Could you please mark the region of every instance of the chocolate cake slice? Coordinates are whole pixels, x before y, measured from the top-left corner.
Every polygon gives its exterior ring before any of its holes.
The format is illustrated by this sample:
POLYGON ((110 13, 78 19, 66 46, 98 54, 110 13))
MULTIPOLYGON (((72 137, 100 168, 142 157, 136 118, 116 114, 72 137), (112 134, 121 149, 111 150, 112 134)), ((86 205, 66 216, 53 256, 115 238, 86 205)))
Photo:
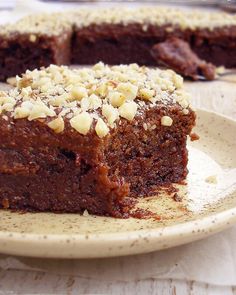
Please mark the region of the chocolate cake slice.
POLYGON ((164 42, 173 36, 188 43, 191 49, 198 57, 217 66, 236 67, 236 15, 223 12, 208 12, 200 10, 181 10, 174 8, 155 6, 146 6, 135 8, 127 8, 123 7, 102 9, 82 9, 60 13, 34 15, 25 17, 14 24, 0 27, 0 80, 22 73, 27 69, 32 69, 51 64, 92 64, 102 61, 109 64, 121 64, 138 63, 139 65, 156 66, 161 64, 159 60, 153 57, 152 52, 153 45, 164 42))
POLYGON ((65 212, 82 212, 86 209, 89 213, 94 214, 121 217, 127 216, 134 199, 156 194, 160 186, 184 180, 187 174, 187 157, 186 140, 195 123, 195 114, 189 106, 189 95, 183 90, 183 78, 170 70, 151 69, 134 64, 109 67, 101 62, 91 68, 71 69, 64 66, 59 67, 54 65, 38 70, 28 71, 17 79, 17 87, 7 92, 1 92, 0 97, 1 112, 0 119, 0 206, 4 208, 40 211, 65 212))
POLYGON ((36 68, 40 68, 42 66, 48 66, 51 64, 65 65, 70 63, 72 26, 68 20, 60 14, 40 14, 38 15, 31 15, 22 19, 15 24, 11 24, 6 26, 2 26, 0 30, 0 80, 4 81, 6 78, 11 77, 24 72, 28 69, 32 70, 36 68))
POLYGON ((236 15, 223 12, 208 12, 201 10, 182 10, 174 8, 155 6, 147 6, 134 9, 130 8, 105 9, 87 10, 75 12, 75 24, 74 35, 72 43, 72 63, 83 64, 88 64, 97 62, 101 60, 109 64, 130 63, 135 63, 152 66, 160 65, 159 61, 151 55, 153 46, 172 37, 176 37, 185 41, 189 44, 192 50, 199 58, 218 66, 223 65, 226 67, 236 67, 236 15))

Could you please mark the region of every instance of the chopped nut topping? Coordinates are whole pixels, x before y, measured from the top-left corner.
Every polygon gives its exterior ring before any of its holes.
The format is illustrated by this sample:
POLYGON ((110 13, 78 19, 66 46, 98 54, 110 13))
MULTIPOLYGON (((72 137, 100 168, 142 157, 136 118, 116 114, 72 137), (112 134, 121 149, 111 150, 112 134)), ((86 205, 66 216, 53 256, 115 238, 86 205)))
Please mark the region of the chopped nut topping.
POLYGON ((25 118, 29 116, 30 112, 31 111, 27 108, 22 106, 21 107, 17 107, 14 112, 14 118, 17 119, 25 118))
POLYGON ((118 84, 117 89, 119 92, 123 94, 123 95, 126 99, 127 100, 132 100, 136 98, 138 91, 138 87, 128 82, 129 83, 122 83, 118 84))
POLYGON ((113 91, 108 94, 108 98, 111 103, 113 107, 117 107, 121 106, 124 102, 126 98, 126 96, 121 93, 117 91, 113 91))
POLYGON ((161 119, 161 125, 166 126, 171 126, 173 122, 172 118, 171 118, 168 116, 163 116, 161 119))
POLYGON ((172 32, 175 26, 185 29, 190 28, 188 29, 194 30, 198 28, 206 28, 211 30, 217 27, 233 25, 232 26, 236 25, 236 15, 223 12, 210 12, 199 10, 186 10, 167 7, 155 6, 146 6, 142 7, 134 8, 121 7, 98 9, 81 9, 73 14, 77 15, 75 22, 77 27, 85 27, 95 23, 97 25, 106 23, 111 24, 122 24, 125 26, 131 23, 136 23, 141 25, 143 31, 147 31, 150 24, 152 25, 161 26, 166 25, 166 32, 172 32))
POLYGON ((85 87, 75 86, 71 89, 70 93, 71 97, 71 100, 81 100, 83 98, 88 96, 87 89, 85 87))
POLYGON ((31 42, 35 42, 37 40, 37 36, 33 34, 30 34, 29 39, 31 42))
MULTIPOLYGON (((111 128, 115 128, 121 120, 125 120, 132 121, 137 114, 141 113, 143 108, 152 108, 159 104, 166 106, 176 104, 182 109, 183 114, 188 115, 189 111, 189 96, 183 89, 182 78, 174 72, 169 70, 161 70, 157 68, 153 69, 145 67, 140 67, 136 64, 115 66, 107 66, 100 62, 92 68, 69 69, 65 66, 50 65, 49 67, 31 71, 27 70, 21 77, 16 77, 16 87, 6 92, 0 92, 0 113, 4 115, 5 112, 9 112, 14 119, 19 119, 38 120, 45 121, 48 127, 58 133, 64 131, 66 121, 69 121, 72 128, 81 134, 85 135, 89 132, 91 128, 95 128, 97 135, 102 138, 107 135, 111 128)), ((171 126, 172 120, 169 116, 163 116, 160 123, 165 126, 171 126)), ((152 125, 144 123, 144 129, 151 130, 157 128, 157 123, 152 125)))
POLYGON ((32 110, 31 108, 30 113, 28 119, 29 121, 40 118, 46 118, 47 116, 51 117, 56 115, 56 113, 48 107, 41 101, 37 101, 34 105, 33 103, 32 110))
POLYGON ((106 118, 109 124, 112 125, 113 125, 114 122, 119 118, 119 114, 118 110, 111 105, 105 104, 107 105, 103 105, 102 109, 102 113, 106 118))
POLYGON ((29 34, 29 42, 36 42, 37 38, 37 35, 49 35, 47 36, 56 35, 60 35, 63 31, 68 30, 72 30, 72 26, 73 24, 70 18, 70 13, 66 12, 67 13, 55 13, 49 14, 45 13, 28 15, 22 18, 15 23, 2 26, 0 32, 1 35, 10 35, 13 33, 18 32, 24 34, 29 34))
MULTIPOLYGON (((32 42, 36 42, 37 36, 44 35, 52 36, 55 35, 61 35, 65 31, 71 31, 74 26, 79 28, 86 27, 92 24, 100 25, 101 24, 121 24, 124 26, 134 23, 139 24, 143 31, 148 31, 150 25, 165 26, 167 32, 173 32, 177 27, 183 30, 187 29, 194 30, 201 28, 206 28, 210 30, 219 27, 236 26, 236 15, 223 12, 210 12, 199 10, 182 10, 174 8, 157 6, 145 6, 136 8, 118 7, 99 9, 84 8, 73 11, 67 11, 63 13, 42 14, 35 14, 26 16, 19 20, 15 23, 2 26, 1 25, 0 34, 10 36, 16 33, 29 34, 29 40, 32 42)), ((98 72, 103 68, 99 63, 93 69, 98 72)), ((124 77, 126 76, 123 72, 121 75, 124 77)))
POLYGON ((96 124, 95 129, 96 132, 99 137, 102 138, 108 134, 109 130, 107 126, 104 121, 100 118, 99 118, 96 124))
POLYGON ((8 78, 7 78, 6 82, 10 85, 12 86, 16 86, 17 82, 16 81, 16 77, 10 77, 8 78))
POLYGON ((82 134, 85 135, 89 132, 93 119, 92 118, 87 112, 84 112, 72 118, 70 121, 71 126, 77 131, 82 134))
POLYGON ((124 103, 123 105, 119 107, 119 112, 120 116, 130 121, 132 121, 136 114, 137 110, 137 104, 135 102, 131 101, 131 102, 124 103))
POLYGON ((61 133, 64 129, 64 120, 60 117, 57 118, 48 123, 48 126, 52 129, 57 133, 61 133))

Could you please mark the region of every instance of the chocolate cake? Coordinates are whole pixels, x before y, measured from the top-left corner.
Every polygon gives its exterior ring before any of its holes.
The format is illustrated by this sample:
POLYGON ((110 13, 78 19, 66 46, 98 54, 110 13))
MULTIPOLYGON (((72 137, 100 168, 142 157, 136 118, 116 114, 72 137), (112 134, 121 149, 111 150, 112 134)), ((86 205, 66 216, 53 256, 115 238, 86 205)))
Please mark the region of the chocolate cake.
POLYGON ((156 194, 160 186, 184 180, 187 174, 187 157, 186 140, 195 123, 195 114, 189 106, 189 95, 183 90, 183 78, 170 70, 151 69, 134 64, 109 67, 101 62, 90 68, 72 69, 62 66, 51 65, 40 70, 27 71, 21 77, 17 77, 17 84, 14 89, 0 93, 0 207, 26 211, 79 212, 86 210, 93 214, 121 217, 127 217, 135 199, 156 194))
POLYGON ((185 10, 179 10, 175 8, 166 8, 158 6, 151 7, 146 6, 138 8, 133 8, 83 9, 77 11, 53 14, 49 14, 27 17, 12 25, 1 27, 0 32, 0 56, 1 60, 0 69, 0 79, 3 80, 7 77, 19 74, 28 69, 38 68, 43 65, 47 66, 52 63, 59 64, 93 64, 100 61, 110 64, 120 64, 137 63, 141 65, 156 66, 161 64, 152 54, 152 48, 160 42, 165 42, 168 38, 176 37, 188 43, 192 50, 199 58, 217 66, 236 67, 236 15, 223 12, 212 12, 185 10))
POLYGON ((61 14, 51 14, 50 18, 46 15, 28 16, 14 24, 2 27, 0 31, 0 80, 4 81, 6 78, 11 77, 24 72, 28 69, 32 70, 36 68, 40 68, 42 66, 48 66, 51 64, 61 65, 70 63, 72 28, 70 22, 65 19, 61 14))

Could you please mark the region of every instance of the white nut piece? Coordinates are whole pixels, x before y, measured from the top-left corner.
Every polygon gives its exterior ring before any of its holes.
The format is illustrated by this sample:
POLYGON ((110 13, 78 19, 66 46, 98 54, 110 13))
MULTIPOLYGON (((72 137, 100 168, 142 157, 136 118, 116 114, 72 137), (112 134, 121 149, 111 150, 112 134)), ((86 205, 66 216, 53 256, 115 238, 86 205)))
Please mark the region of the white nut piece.
POLYGON ((173 123, 173 119, 171 117, 167 116, 163 116, 161 119, 161 125, 165 126, 169 126, 168 127, 172 125, 173 123))
POLYGON ((8 78, 7 78, 6 82, 10 85, 15 87, 17 84, 16 77, 10 77, 8 78))
POLYGON ((41 101, 34 103, 29 115, 28 118, 29 121, 40 118, 46 118, 47 116, 51 117, 56 115, 56 113, 48 107, 41 101))
POLYGON ((109 129, 104 121, 100 118, 99 118, 96 124, 95 129, 96 132, 99 137, 102 138, 106 136, 108 134, 109 130, 109 129))
POLYGON ((32 88, 29 86, 26 87, 21 89, 21 94, 26 97, 28 97, 32 92, 32 88))
POLYGON ((88 97, 88 93, 86 88, 84 87, 79 86, 75 86, 71 89, 70 93, 71 97, 70 96, 70 100, 80 100, 78 101, 82 100, 82 98, 88 97))
POLYGON ((177 74, 174 74, 173 77, 173 82, 176 88, 177 89, 181 89, 183 86, 183 77, 177 74))
POLYGON ((107 122, 108 120, 109 125, 113 126, 113 124, 119 117, 119 113, 117 109, 112 106, 108 104, 104 105, 103 104, 102 110, 102 114, 105 118, 106 116, 107 122))
POLYGON ((103 62, 99 62, 93 66, 93 70, 96 70, 94 71, 99 70, 103 70, 105 66, 103 62))
POLYGON ((124 95, 127 101, 128 100, 132 100, 136 98, 138 91, 138 87, 134 85, 129 82, 125 83, 122 83, 118 84, 117 88, 117 92, 118 91, 124 95))
POLYGON ((141 99, 146 100, 151 100, 155 95, 155 91, 153 89, 143 88, 139 90, 139 94, 141 99))
POLYGON ((88 99, 89 101, 89 109, 95 110, 102 106, 102 101, 97 95, 93 94, 91 94, 88 99))
POLYGON ((175 94, 176 94, 177 97, 176 100, 181 106, 183 108, 187 108, 189 106, 191 95, 188 93, 182 90, 176 90, 175 94))
POLYGON ((64 129, 65 126, 64 121, 61 117, 59 117, 53 120, 48 123, 48 127, 52 129, 52 131, 53 129, 55 133, 61 133, 64 129))
POLYGON ((108 88, 106 83, 102 83, 96 88, 95 93, 96 94, 99 96, 104 97, 107 95, 108 88))
POLYGON ((27 108, 22 106, 20 107, 15 108, 14 114, 13 115, 15 119, 20 119, 28 117, 30 113, 30 110, 27 108))
POLYGON ((82 98, 80 105, 82 110, 85 111, 87 111, 89 109, 90 103, 88 97, 83 97, 85 98, 82 98))
POLYGON ((89 131, 91 127, 93 119, 92 118, 89 113, 85 112, 83 112, 73 117, 70 121, 71 126, 78 132, 81 134, 86 135, 89 131))
POLYGON ((35 43, 37 39, 36 35, 32 34, 30 34, 29 39, 30 41, 34 43, 34 41, 35 43))
POLYGON ((129 102, 124 103, 120 108, 119 106, 119 112, 120 116, 130 121, 132 121, 134 118, 136 114, 137 110, 137 104, 135 102, 131 101, 129 102))
POLYGON ((14 107, 14 104, 10 103, 6 103, 2 105, 1 109, 2 111, 6 111, 10 112, 13 111, 14 107))
POLYGON ((108 98, 110 102, 113 107, 120 107, 125 101, 125 96, 121 93, 117 91, 113 91, 108 94, 108 98))

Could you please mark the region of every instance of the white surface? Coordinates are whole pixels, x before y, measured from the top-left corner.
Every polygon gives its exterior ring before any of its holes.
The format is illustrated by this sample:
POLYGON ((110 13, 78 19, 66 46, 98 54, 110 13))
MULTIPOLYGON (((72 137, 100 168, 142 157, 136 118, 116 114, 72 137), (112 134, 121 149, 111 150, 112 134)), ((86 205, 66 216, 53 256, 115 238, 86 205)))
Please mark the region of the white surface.
POLYGON ((31 271, 44 272, 56 275, 64 275, 97 281, 110 283, 116 281, 128 282, 132 281, 154 279, 171 279, 191 281, 196 281, 209 284, 220 285, 236 286, 236 227, 233 228, 203 240, 166 250, 134 256, 101 259, 71 260, 41 259, 18 257, 12 257, 0 256, 0 269, 5 270, 14 269, 26 271, 31 271))

